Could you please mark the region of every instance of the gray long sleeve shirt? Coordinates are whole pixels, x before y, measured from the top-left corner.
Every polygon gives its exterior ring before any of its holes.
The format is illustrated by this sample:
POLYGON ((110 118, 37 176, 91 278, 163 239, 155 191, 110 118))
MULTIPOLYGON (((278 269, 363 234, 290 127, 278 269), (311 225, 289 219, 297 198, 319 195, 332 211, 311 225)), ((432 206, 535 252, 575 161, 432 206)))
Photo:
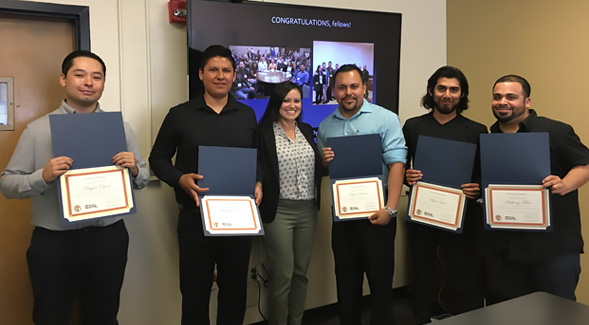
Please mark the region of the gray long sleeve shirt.
MULTIPOLYGON (((35 226, 58 231, 84 228, 90 226, 104 227, 114 223, 121 219, 120 217, 105 218, 75 223, 69 223, 64 220, 61 215, 58 196, 57 183, 58 179, 48 184, 42 179, 42 172, 48 161, 54 157, 49 119, 50 114, 71 114, 75 113, 74 109, 63 100, 61 106, 54 111, 28 124, 20 138, 8 165, 2 173, 0 181, 0 188, 4 196, 8 198, 33 198, 32 218, 31 223, 35 226)), ((125 123, 124 126, 127 146, 127 150, 135 155, 136 162, 139 172, 133 180, 135 189, 144 188, 149 180, 149 172, 139 150, 135 136, 129 125, 125 123)), ((94 113, 102 112, 99 104, 94 113)))

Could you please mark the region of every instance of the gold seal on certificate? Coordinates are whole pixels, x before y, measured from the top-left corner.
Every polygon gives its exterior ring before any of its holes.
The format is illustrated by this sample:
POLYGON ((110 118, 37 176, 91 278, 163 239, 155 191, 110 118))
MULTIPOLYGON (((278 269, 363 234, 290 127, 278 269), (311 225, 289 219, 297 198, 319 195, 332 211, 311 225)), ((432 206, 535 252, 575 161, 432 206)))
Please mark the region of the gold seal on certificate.
POLYGON ((335 214, 340 220, 349 219, 367 218, 384 207, 383 191, 382 186, 382 181, 377 177, 371 177, 369 178, 362 178, 342 180, 335 181, 333 185, 334 206, 335 214))
POLYGON ((411 221, 425 224, 441 228, 452 231, 456 231, 462 227, 463 214, 466 198, 462 190, 423 182, 417 182, 412 188, 411 200, 408 213, 411 221))
POLYGON ((253 198, 246 196, 222 196, 206 195, 202 197, 200 202, 205 233, 206 236, 224 236, 263 235, 263 229, 260 220, 258 209, 253 198))
POLYGON ((71 170, 60 176, 61 199, 62 211, 65 218, 71 222, 117 215, 127 213, 134 207, 131 184, 128 169, 117 166, 110 166, 106 167, 87 168, 71 170))
POLYGON ((546 230, 550 225, 549 191, 540 185, 497 185, 491 184, 485 189, 486 201, 486 222, 492 229, 531 230, 546 230))

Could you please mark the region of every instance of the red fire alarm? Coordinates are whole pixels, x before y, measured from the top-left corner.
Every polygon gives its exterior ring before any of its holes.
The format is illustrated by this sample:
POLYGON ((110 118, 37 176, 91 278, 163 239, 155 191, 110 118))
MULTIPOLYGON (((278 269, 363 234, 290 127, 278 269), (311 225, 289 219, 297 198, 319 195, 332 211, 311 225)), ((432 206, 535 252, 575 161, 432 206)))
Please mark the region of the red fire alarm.
POLYGON ((168 3, 168 12, 169 22, 172 23, 186 23, 187 12, 186 7, 186 0, 170 0, 168 3))

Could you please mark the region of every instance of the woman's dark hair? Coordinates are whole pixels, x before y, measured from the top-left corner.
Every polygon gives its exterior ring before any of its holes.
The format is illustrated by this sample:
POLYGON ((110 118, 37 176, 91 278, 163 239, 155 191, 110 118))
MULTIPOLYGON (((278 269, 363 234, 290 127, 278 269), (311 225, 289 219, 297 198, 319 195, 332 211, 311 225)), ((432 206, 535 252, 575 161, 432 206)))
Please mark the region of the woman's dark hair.
MULTIPOLYGON (((298 84, 289 81, 285 81, 276 85, 269 99, 269 101, 264 114, 260 120, 259 125, 270 125, 274 122, 278 121, 280 117, 279 110, 283 102, 283 101, 290 91, 294 89, 298 90, 302 98, 302 91, 298 84)), ((297 122, 300 123, 301 119, 302 112, 296 119, 297 122)))

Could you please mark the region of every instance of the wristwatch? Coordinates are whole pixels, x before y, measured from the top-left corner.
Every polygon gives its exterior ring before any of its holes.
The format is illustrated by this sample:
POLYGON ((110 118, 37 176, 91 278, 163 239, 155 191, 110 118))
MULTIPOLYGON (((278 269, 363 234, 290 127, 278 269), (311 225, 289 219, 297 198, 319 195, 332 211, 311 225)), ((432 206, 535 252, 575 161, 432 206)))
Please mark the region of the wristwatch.
POLYGON ((396 218, 397 214, 397 210, 391 209, 387 206, 385 206, 385 209, 389 214, 391 218, 396 218))

